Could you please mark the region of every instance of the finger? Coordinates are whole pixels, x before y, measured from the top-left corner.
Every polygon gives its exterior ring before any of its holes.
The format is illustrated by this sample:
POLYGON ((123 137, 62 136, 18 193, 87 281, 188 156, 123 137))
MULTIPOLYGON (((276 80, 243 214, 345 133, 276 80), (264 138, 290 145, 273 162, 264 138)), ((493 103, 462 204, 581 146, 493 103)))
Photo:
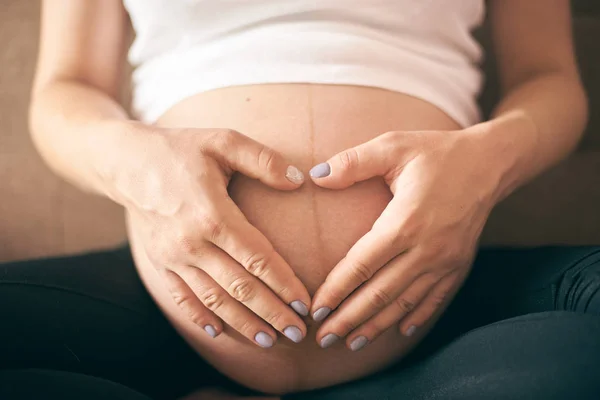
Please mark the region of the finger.
POLYGON ((410 314, 404 318, 399 327, 400 331, 406 336, 410 336, 427 322, 435 314, 443 311, 458 289, 458 282, 459 280, 457 272, 447 275, 438 282, 436 286, 432 288, 428 294, 410 314))
POLYGON ((245 307, 244 305, 234 299, 222 288, 203 271, 195 267, 187 266, 177 268, 176 272, 182 278, 205 307, 211 311, 238 332, 260 347, 267 348, 272 347, 275 343, 277 339, 277 335, 270 326, 245 307))
POLYGON ((277 253, 267 238, 257 229, 246 220, 233 201, 228 197, 216 199, 212 202, 217 208, 213 215, 228 216, 227 219, 217 222, 209 222, 206 239, 225 251, 229 256, 235 260, 249 272, 267 285, 277 296, 301 315, 307 316, 311 301, 308 291, 285 260, 277 253))
POLYGON ((325 162, 317 165, 312 168, 309 173, 314 182, 318 185, 326 188, 335 189, 341 189, 352 185, 357 182, 365 180, 377 176, 385 176, 401 162, 398 152, 390 149, 390 137, 394 133, 389 133, 380 136, 360 145, 343 151, 335 155, 325 162))
MULTIPOLYGON (((420 260, 416 252, 410 252, 397 257, 380 270, 377 274, 348 297, 336 311, 319 329, 316 336, 319 343, 326 335, 333 334, 339 337, 343 337, 360 326, 382 310, 386 308, 416 281, 420 281, 424 275, 419 275, 418 269, 420 260)), ((415 304, 407 302, 399 305, 403 305, 408 313, 415 304)))
POLYGON ((211 156, 230 169, 259 180, 263 183, 273 188, 283 190, 294 190, 304 182, 304 175, 298 168, 288 163, 279 153, 240 133, 232 130, 224 130, 219 132, 206 144, 206 150, 210 152, 211 156))
POLYGON ((392 200, 375 223, 372 229, 355 243, 344 258, 336 265, 328 275, 325 281, 318 289, 313 297, 312 314, 315 321, 321 321, 357 288, 364 282, 370 279, 379 270, 393 258, 407 250, 409 244, 397 227, 384 227, 385 221, 394 221, 394 225, 399 224, 396 210, 392 200))
POLYGON ((373 342, 380 335, 391 327, 398 323, 401 319, 410 314, 426 297, 431 289, 439 280, 439 278, 430 274, 426 274, 419 278, 396 298, 384 309, 355 330, 348 337, 346 341, 347 347, 353 351, 359 350, 369 343, 373 342))
POLYGON ((306 326, 300 317, 261 282, 257 278, 250 274, 220 249, 215 248, 209 256, 205 256, 196 262, 217 284, 226 290, 231 297, 241 303, 289 339, 297 343, 301 341, 306 335, 306 326))
POLYGON ((171 294, 174 301, 192 322, 204 329, 207 334, 214 338, 220 334, 223 328, 221 321, 216 315, 206 308, 181 277, 174 272, 166 269, 160 271, 164 283, 171 294))

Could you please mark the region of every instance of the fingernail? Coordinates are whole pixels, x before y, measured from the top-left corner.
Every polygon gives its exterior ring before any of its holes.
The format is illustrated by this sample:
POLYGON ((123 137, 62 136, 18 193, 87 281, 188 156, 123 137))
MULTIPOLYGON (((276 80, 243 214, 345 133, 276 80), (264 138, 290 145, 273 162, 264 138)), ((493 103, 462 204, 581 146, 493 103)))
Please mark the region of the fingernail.
POLYGON ((298 343, 303 340, 303 335, 301 331, 298 327, 294 326, 287 326, 283 331, 286 337, 287 337, 291 340, 296 343, 298 343))
POLYGON ((302 172, 297 168, 294 166, 289 165, 291 166, 288 166, 286 171, 286 175, 285 175, 288 180, 296 184, 302 183, 304 180, 304 176, 302 172))
POLYGON ((334 344, 339 338, 338 336, 332 333, 330 333, 322 338, 320 342, 321 349, 322 348, 327 348, 334 344))
POLYGON ((406 331, 405 335, 408 337, 412 336, 415 332, 416 330, 416 326, 412 325, 406 331))
POLYGON ((309 312, 308 308, 307 307, 302 301, 298 300, 291 302, 290 305, 297 313, 303 316, 307 316, 309 312))
POLYGON ((331 311, 332 310, 328 307, 321 307, 316 311, 314 312, 313 317, 314 321, 319 322, 323 320, 328 316, 331 311))
POLYGON ((331 166, 327 163, 322 163, 313 167, 309 172, 311 177, 316 178, 322 178, 330 175, 331 171, 331 166))
POLYGON ((359 336, 353 340, 350 345, 350 349, 353 351, 357 351, 364 347, 368 342, 368 339, 364 336, 359 336))
POLYGON ((272 338, 266 333, 261 331, 257 333, 255 337, 255 340, 261 347, 265 348, 269 348, 273 346, 274 342, 272 338))
POLYGON ((209 335, 213 338, 215 338, 217 334, 217 332, 215 328, 211 325, 206 325, 205 324, 204 329, 208 334, 209 335))

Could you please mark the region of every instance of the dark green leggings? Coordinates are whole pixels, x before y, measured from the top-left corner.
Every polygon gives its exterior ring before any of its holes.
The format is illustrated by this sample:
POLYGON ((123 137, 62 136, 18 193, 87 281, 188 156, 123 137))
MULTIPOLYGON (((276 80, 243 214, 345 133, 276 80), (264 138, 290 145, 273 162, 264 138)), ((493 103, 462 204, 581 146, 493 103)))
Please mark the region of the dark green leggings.
MULTIPOLYGON (((570 248, 508 249, 481 250, 468 280, 437 325, 412 354, 387 370, 357 381, 311 392, 286 395, 283 400, 476 399, 561 399, 600 400, 600 248, 570 248)), ((216 371, 187 346, 164 318, 146 292, 137 275, 128 248, 72 257, 29 261, 0 265, 0 399, 121 399, 125 400, 174 399, 203 386, 222 386, 243 394, 253 394, 216 371)))

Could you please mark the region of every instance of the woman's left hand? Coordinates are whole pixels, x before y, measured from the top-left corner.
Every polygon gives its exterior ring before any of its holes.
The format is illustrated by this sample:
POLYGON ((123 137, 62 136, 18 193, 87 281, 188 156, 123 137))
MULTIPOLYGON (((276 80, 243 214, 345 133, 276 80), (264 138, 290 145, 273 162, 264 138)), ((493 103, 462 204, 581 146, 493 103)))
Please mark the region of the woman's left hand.
POLYGON ((405 336, 410 336, 438 311, 442 311, 458 290, 469 272, 479 235, 494 203, 502 174, 497 162, 490 157, 489 144, 482 139, 485 135, 476 127, 455 131, 388 132, 368 142, 340 153, 311 170, 312 179, 319 186, 332 189, 342 189, 360 181, 375 177, 383 177, 393 193, 393 198, 370 230, 351 249, 329 274, 314 296, 312 310, 314 320, 323 320, 331 310, 336 310, 317 331, 317 341, 325 348, 344 336, 349 349, 357 350, 397 323, 405 336))

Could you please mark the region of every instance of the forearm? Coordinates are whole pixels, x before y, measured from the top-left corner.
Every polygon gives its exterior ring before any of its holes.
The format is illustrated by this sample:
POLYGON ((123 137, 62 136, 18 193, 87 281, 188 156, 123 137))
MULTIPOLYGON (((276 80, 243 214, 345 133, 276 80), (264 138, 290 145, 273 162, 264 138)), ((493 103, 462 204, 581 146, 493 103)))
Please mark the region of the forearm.
POLYGON ((558 73, 548 73, 539 75, 516 86, 506 94, 495 110, 491 119, 469 129, 481 135, 490 163, 500 171, 497 180, 498 185, 493 197, 496 202, 501 200, 517 188, 566 157, 575 147, 579 140, 587 122, 587 99, 578 78, 558 73))
POLYGON ((137 123, 129 120, 126 111, 113 99, 99 90, 75 81, 59 80, 48 84, 33 93, 30 111, 30 128, 33 140, 39 152, 49 166, 58 174, 81 189, 98 194, 107 194, 108 177, 113 176, 117 168, 118 159, 125 157, 124 152, 131 147, 126 144, 140 133, 134 127, 137 123))

